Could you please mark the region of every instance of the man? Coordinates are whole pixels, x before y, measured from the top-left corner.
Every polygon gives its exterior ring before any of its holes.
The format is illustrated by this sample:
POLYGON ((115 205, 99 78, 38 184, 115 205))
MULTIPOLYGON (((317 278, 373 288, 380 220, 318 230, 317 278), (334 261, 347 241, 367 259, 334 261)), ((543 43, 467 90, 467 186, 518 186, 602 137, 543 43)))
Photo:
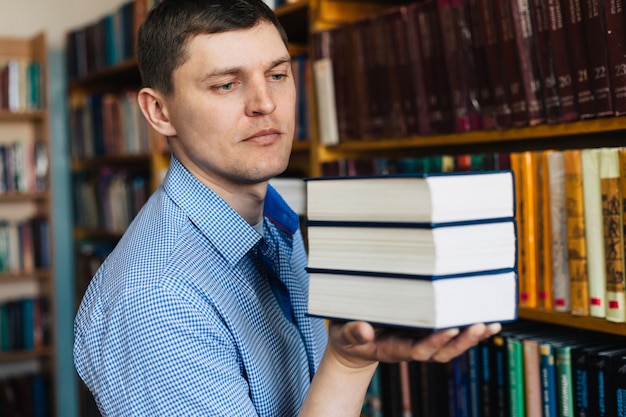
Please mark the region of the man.
POLYGON ((267 181, 287 168, 295 126, 295 88, 285 34, 270 9, 260 0, 164 0, 153 9, 140 29, 137 58, 145 87, 139 93, 140 108, 154 129, 167 138, 174 156, 162 186, 155 192, 91 282, 75 320, 75 365, 104 415, 301 416, 358 416, 369 381, 379 361, 422 360, 447 361, 500 328, 479 324, 463 331, 453 330, 437 333, 423 339, 379 334, 368 323, 331 324, 328 336, 324 322, 306 315, 307 293, 306 257, 298 219, 267 181))

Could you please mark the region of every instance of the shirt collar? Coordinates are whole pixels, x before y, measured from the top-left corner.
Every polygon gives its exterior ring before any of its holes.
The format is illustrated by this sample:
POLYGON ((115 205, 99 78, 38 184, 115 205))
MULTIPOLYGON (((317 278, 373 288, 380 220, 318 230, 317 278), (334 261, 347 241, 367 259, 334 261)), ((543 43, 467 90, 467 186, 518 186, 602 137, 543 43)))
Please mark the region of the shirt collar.
MULTIPOLYGON (((225 258, 234 265, 259 241, 261 237, 252 226, 247 223, 238 213, 221 198, 196 178, 172 155, 169 169, 163 181, 164 190, 170 197, 187 215, 192 223, 197 227, 225 258), (232 240, 235 236, 238 244, 233 244, 232 240)), ((268 185, 264 209, 264 216, 282 230, 292 236, 299 227, 299 217, 287 204, 273 187, 268 185)))

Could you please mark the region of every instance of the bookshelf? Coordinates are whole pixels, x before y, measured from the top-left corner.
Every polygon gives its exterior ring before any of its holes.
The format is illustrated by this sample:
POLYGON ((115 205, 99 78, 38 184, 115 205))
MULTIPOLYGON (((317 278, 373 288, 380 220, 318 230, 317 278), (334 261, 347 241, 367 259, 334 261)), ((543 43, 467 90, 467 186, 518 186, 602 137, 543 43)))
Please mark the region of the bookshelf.
MULTIPOLYGON (((0 164, 3 173, 0 179, 0 331, 2 339, 0 346, 0 384, 3 390, 16 390, 18 378, 44 384, 48 387, 45 392, 29 390, 19 394, 29 395, 43 406, 50 415, 54 414, 55 372, 55 335, 53 321, 55 303, 52 247, 53 237, 51 207, 51 182, 49 176, 49 113, 47 107, 47 61, 46 34, 42 32, 31 37, 0 37, 0 164)), ((3 412, 24 412, 24 403, 8 403, 3 412)))
MULTIPOLYGON (((544 150, 581 149, 589 147, 613 147, 622 146, 626 122, 625 118, 609 116, 558 123, 543 123, 532 125, 486 130, 451 131, 439 133, 411 134, 397 137, 383 136, 361 140, 356 139, 342 140, 333 145, 324 145, 319 137, 319 129, 315 128, 311 143, 311 172, 313 176, 323 175, 324 163, 346 160, 355 160, 371 158, 416 157, 439 155, 449 155, 454 156, 469 153, 494 152, 520 152, 528 150, 544 150)), ((343 26, 350 25, 400 5, 414 3, 408 1, 402 2, 376 1, 360 2, 341 0, 318 0, 310 2, 312 20, 311 24, 312 32, 320 32, 343 26)), ((626 324, 610 322, 601 318, 575 316, 567 313, 557 312, 550 309, 521 307, 519 313, 521 318, 626 336, 626 324)))

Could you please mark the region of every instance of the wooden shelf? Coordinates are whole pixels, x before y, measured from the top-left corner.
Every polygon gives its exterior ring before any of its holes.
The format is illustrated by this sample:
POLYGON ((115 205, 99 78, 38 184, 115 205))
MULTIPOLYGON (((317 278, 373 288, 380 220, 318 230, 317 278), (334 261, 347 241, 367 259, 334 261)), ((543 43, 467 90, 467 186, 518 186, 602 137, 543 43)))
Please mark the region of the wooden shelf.
POLYGON ((49 197, 49 193, 46 191, 39 192, 30 192, 26 193, 12 192, 6 192, 0 193, 0 203, 9 202, 19 202, 28 201, 47 200, 49 197))
POLYGON ((4 122, 19 121, 30 121, 28 122, 37 121, 44 121, 47 117, 47 113, 44 111, 34 111, 14 112, 6 110, 0 110, 0 121, 4 122))
POLYGON ((577 328, 626 336, 626 323, 614 323, 600 318, 577 316, 566 313, 562 313, 540 309, 520 308, 518 314, 520 318, 538 321, 577 328))
POLYGON ((76 158, 72 159, 72 170, 86 170, 95 168, 106 165, 127 165, 130 163, 134 163, 149 164, 152 154, 126 154, 124 155, 109 155, 90 158, 84 158, 80 159, 76 158))
POLYGON ((402 138, 397 138, 347 141, 336 146, 320 147, 319 157, 321 161, 343 158, 347 155, 364 154, 375 152, 408 149, 420 149, 453 147, 459 145, 470 145, 493 144, 517 141, 534 141, 540 139, 558 138, 587 135, 595 133, 601 134, 622 132, 626 131, 626 117, 614 117, 610 118, 596 119, 550 125, 546 124, 512 129, 496 130, 485 130, 469 132, 414 136, 402 138))
POLYGON ((8 272, 0 272, 0 283, 10 282, 17 281, 22 281, 32 279, 40 280, 44 281, 52 279, 52 272, 47 269, 40 269, 38 270, 30 271, 8 272))
POLYGON ((37 349, 29 350, 24 350, 10 351, 0 352, 0 363, 17 361, 33 359, 48 358, 52 358, 54 353, 53 347, 45 347, 37 349))

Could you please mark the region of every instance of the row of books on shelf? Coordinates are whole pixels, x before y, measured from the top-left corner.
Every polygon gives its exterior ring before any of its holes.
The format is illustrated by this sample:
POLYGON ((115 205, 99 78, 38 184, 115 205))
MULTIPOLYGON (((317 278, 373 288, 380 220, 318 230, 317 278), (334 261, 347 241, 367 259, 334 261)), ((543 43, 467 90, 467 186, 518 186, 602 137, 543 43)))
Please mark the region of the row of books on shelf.
POLYGON ((146 154, 150 152, 149 127, 137 103, 137 90, 131 90, 118 93, 96 93, 72 98, 70 102, 70 126, 71 150, 73 158, 87 158, 110 155, 117 156, 121 155, 146 154))
POLYGON ((517 0, 426 0, 397 7, 344 25, 313 33, 312 42, 321 141, 328 145, 342 141, 436 133, 516 127, 624 114, 626 110, 626 95, 622 93, 626 72, 621 70, 626 64, 626 20, 623 9, 614 5, 612 1, 592 0, 545 1, 517 0))
POLYGON ((75 225, 88 229, 106 231, 112 233, 123 233, 149 197, 149 175, 144 171, 108 166, 104 166, 95 170, 74 172, 73 190, 75 221, 75 225))
MULTIPOLYGON (((623 204, 626 182, 626 149, 618 147, 595 148, 455 155, 441 155, 417 158, 379 158, 328 162, 323 167, 323 175, 334 176, 409 174, 428 172, 512 170, 515 175, 516 229, 518 257, 519 302, 520 306, 601 318, 617 322, 626 322, 624 283, 624 226, 626 222, 623 204)), ((469 199, 459 199, 464 205, 469 199)))
POLYGON ((551 416, 555 417, 578 416, 622 416, 626 389, 626 349, 622 337, 556 326, 520 321, 504 325, 503 332, 479 344, 448 363, 412 362, 397 364, 381 363, 370 385, 362 413, 369 417, 446 417, 469 416, 493 417, 498 416, 551 416))
POLYGON ((43 104, 42 93, 42 73, 41 62, 23 59, 11 59, 3 63, 4 62, 0 62, 0 111, 4 110, 14 112, 19 112, 32 111, 41 109, 43 104))
POLYGON ((474 172, 420 173, 389 176, 324 177, 307 179, 307 218, 309 290, 309 314, 328 318, 367 321, 380 324, 415 328, 438 329, 468 325, 479 322, 510 321, 517 317, 517 256, 514 183, 511 170, 474 172))
POLYGON ((24 298, 6 300, 0 303, 0 351, 5 352, 39 349, 48 345, 49 341, 49 330, 50 322, 48 300, 44 297, 28 297, 24 298))
POLYGON ((50 374, 39 366, 36 366, 29 363, 24 365, 19 361, 17 365, 7 364, 3 364, 1 368, 9 368, 0 370, 0 415, 7 416, 34 417, 48 417, 52 415, 53 403, 50 374))
POLYGON ((48 165, 49 165, 46 147, 43 143, 35 141, 17 140, 10 143, 0 143, 0 194, 7 193, 26 193, 44 191, 47 186, 48 165))
POLYGON ((137 32, 141 23, 152 6, 158 2, 154 0, 131 0, 122 3, 118 8, 102 16, 97 20, 79 28, 69 31, 66 35, 67 66, 68 76, 72 80, 86 76, 91 73, 118 64, 134 57, 137 32))
POLYGON ((29 273, 50 267, 49 238, 49 223, 47 218, 43 217, 34 217, 23 220, 0 220, 0 273, 29 273))

